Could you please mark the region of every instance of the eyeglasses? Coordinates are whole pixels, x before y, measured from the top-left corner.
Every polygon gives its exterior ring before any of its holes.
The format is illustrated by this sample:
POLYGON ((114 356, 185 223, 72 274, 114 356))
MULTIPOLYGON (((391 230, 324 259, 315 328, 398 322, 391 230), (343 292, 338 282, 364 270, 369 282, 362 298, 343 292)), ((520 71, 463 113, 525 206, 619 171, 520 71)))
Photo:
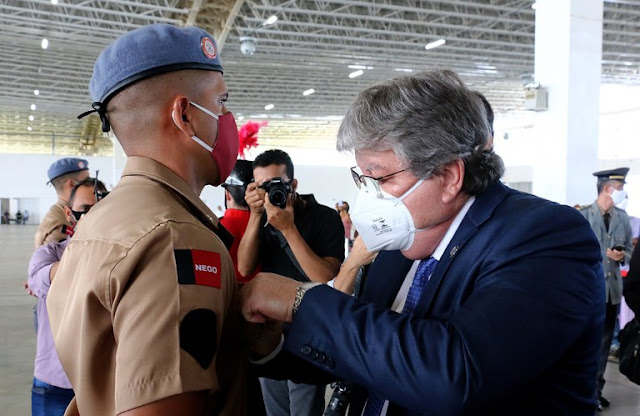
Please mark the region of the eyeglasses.
POLYGON ((368 192, 375 192, 377 197, 382 197, 380 186, 380 182, 402 172, 409 170, 409 168, 405 168, 401 170, 385 175, 378 177, 374 177, 362 174, 356 173, 357 166, 351 167, 351 174, 354 181, 356 185, 359 189, 364 189, 368 192))

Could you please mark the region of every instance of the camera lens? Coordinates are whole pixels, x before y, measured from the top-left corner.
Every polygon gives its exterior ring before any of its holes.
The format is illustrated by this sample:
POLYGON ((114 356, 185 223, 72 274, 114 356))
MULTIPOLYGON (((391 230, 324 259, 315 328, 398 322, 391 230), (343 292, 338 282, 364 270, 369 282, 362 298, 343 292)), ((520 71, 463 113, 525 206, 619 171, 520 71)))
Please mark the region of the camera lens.
POLYGON ((272 204, 281 208, 284 208, 286 205, 286 199, 287 195, 286 192, 280 189, 273 189, 269 194, 269 199, 272 204))

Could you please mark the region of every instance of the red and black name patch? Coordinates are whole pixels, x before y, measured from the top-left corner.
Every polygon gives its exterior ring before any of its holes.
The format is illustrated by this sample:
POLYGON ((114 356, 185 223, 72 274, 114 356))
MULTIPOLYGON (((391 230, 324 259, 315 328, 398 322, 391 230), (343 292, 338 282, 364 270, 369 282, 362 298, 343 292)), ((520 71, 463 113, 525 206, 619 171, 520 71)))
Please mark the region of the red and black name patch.
POLYGON ((177 276, 179 284, 207 286, 217 288, 221 288, 221 259, 219 253, 200 250, 186 250, 174 250, 177 269, 177 276))

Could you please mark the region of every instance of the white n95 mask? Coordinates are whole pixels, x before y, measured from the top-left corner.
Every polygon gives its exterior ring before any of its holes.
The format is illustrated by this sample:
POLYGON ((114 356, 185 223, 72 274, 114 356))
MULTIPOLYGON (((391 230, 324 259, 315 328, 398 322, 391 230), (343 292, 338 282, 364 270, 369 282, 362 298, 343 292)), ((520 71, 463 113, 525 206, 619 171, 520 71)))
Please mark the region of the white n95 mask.
POLYGON ((615 206, 623 202, 627 197, 627 193, 625 190, 621 190, 613 189, 612 193, 610 195, 615 206))
POLYGON ((352 222, 369 251, 394 250, 408 250, 414 242, 414 233, 421 230, 415 228, 410 212, 402 200, 410 194, 423 183, 425 179, 421 179, 400 197, 394 197, 381 190, 382 197, 378 197, 373 193, 367 192, 364 188, 360 189, 357 199, 350 216, 352 222))

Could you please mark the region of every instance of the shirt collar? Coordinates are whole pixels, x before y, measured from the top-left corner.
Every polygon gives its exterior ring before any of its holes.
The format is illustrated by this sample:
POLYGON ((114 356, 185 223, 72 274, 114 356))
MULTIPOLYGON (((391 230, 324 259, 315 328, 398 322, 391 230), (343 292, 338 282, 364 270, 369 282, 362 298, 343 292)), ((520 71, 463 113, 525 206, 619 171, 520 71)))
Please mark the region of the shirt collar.
POLYGON ((122 177, 133 176, 142 176, 147 177, 172 189, 182 197, 183 201, 194 208, 202 214, 201 217, 217 228, 218 226, 218 219, 216 216, 183 179, 170 169, 158 162, 149 158, 138 156, 129 156, 123 171, 122 177))
POLYGON ((439 261, 444 253, 447 247, 454 236, 464 218, 475 200, 475 196, 473 196, 467 200, 456 216, 445 234, 431 256, 439 261))

